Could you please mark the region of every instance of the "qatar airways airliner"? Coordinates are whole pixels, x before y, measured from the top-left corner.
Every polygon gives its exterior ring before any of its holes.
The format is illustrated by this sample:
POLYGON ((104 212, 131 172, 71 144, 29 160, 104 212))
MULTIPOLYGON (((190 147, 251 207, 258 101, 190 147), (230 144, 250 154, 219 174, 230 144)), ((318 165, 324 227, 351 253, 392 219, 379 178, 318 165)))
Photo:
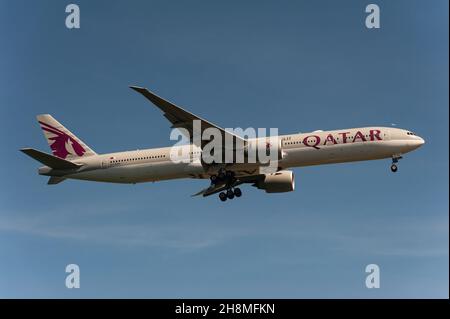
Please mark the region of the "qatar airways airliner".
POLYGON ((189 138, 190 144, 158 148, 102 154, 98 154, 50 115, 46 114, 36 116, 50 147, 53 155, 29 148, 20 149, 24 153, 43 164, 38 171, 40 175, 51 176, 47 184, 57 184, 68 179, 131 184, 185 178, 210 179, 210 186, 193 195, 207 196, 219 193, 220 200, 224 201, 243 195, 239 185, 248 183, 269 193, 291 192, 295 189, 294 175, 290 168, 315 165, 361 161, 390 158, 392 162, 390 169, 395 173, 398 169, 398 161, 404 154, 416 149, 424 144, 424 140, 412 131, 390 127, 366 127, 326 131, 320 130, 308 133, 272 136, 269 144, 266 137, 244 138, 221 128, 197 116, 141 87, 131 86, 132 89, 140 93, 162 111, 173 127, 183 131, 189 138), (236 161, 237 156, 232 156, 233 161, 206 161, 205 150, 206 143, 202 138, 198 141, 194 138, 195 122, 199 122, 200 133, 214 129, 226 140, 234 141, 231 148, 224 144, 220 144, 224 151, 236 152, 242 148, 244 161, 236 161), (261 169, 269 164, 258 159, 254 161, 247 160, 249 149, 262 141, 270 151, 276 152, 276 157, 271 161, 276 163, 275 170, 266 173, 261 169), (186 160, 173 160, 173 154, 184 154, 186 160))

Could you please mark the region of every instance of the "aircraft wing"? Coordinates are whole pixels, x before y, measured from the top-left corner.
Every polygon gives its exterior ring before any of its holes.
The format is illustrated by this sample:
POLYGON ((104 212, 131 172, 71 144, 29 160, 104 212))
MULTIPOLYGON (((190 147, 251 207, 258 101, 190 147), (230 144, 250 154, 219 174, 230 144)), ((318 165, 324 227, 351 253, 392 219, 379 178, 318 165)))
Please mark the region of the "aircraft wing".
MULTIPOLYGON (((191 143, 199 144, 194 138, 193 123, 194 120, 199 120, 201 124, 201 130, 200 132, 203 136, 203 131, 208 128, 216 128, 222 133, 222 144, 227 140, 224 138, 231 140, 232 137, 234 141, 239 141, 243 147, 245 144, 245 140, 240 137, 233 134, 214 124, 195 115, 147 90, 146 88, 134 86, 130 86, 130 88, 140 93, 149 100, 162 111, 164 112, 164 116, 172 123, 172 128, 184 128, 189 132, 190 136, 189 136, 191 143)), ((200 136, 198 139, 201 145, 196 145, 202 148, 208 141, 201 141, 200 136)))
POLYGON ((257 182, 264 179, 264 174, 260 174, 256 175, 250 175, 238 177, 236 179, 231 186, 224 183, 218 184, 213 184, 210 186, 191 196, 197 196, 201 195, 204 197, 212 195, 218 193, 227 189, 230 187, 235 187, 242 184, 247 183, 253 183, 255 187, 257 182))

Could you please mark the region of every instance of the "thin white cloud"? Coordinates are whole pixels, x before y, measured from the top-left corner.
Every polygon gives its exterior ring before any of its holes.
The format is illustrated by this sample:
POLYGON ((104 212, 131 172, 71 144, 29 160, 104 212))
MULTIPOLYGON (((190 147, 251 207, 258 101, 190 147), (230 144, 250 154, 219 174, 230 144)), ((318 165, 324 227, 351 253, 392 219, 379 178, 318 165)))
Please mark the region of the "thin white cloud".
POLYGON ((13 218, 7 218, 0 216, 0 231, 7 232, 16 232, 53 238, 83 241, 89 243, 159 247, 163 247, 184 250, 192 250, 210 247, 240 236, 246 235, 242 229, 215 228, 199 226, 192 222, 168 221, 148 222, 132 224, 123 224, 111 223, 106 216, 99 222, 98 218, 91 223, 75 221, 68 219, 64 221, 60 216, 45 213, 41 215, 36 215, 32 218, 17 217, 13 218))
POLYGON ((337 218, 330 220, 328 216, 305 212, 298 215, 265 214, 256 220, 249 215, 236 220, 236 216, 197 213, 193 215, 186 215, 179 212, 160 212, 157 218, 149 219, 148 215, 137 213, 127 205, 108 207, 99 205, 81 210, 46 211, 24 212, 0 214, 0 232, 16 232, 66 240, 73 240, 99 244, 152 247, 160 247, 188 251, 212 247, 243 238, 263 238, 271 240, 280 239, 303 244, 310 242, 347 254, 367 254, 391 256, 407 256, 424 257, 448 255, 448 217, 444 215, 440 218, 428 219, 392 218, 387 222, 384 216, 365 224, 361 219, 353 221, 346 218, 337 218))

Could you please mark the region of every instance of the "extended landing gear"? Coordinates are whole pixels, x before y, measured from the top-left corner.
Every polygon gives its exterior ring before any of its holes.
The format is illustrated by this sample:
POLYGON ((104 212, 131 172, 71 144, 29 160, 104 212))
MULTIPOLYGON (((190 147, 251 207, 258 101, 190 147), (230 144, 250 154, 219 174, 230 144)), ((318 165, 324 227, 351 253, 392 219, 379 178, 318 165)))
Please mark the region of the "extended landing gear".
POLYGON ((221 192, 220 194, 219 192, 219 197, 221 201, 226 201, 227 199, 227 194, 225 192, 221 192))
POLYGON ((391 167, 390 166, 392 172, 397 172, 398 168, 396 164, 392 164, 391 167))
POLYGON ((219 193, 219 197, 221 201, 226 201, 227 199, 231 199, 230 200, 236 197, 241 197, 242 195, 240 188, 236 188, 232 189, 231 188, 224 192, 219 193))
POLYGON ((233 188, 233 186, 236 181, 235 174, 233 171, 229 171, 222 168, 218 171, 217 175, 212 175, 210 178, 212 185, 226 185, 225 191, 219 193, 219 197, 221 201, 225 201, 228 199, 232 199, 236 197, 242 197, 242 191, 238 188, 233 188))
POLYGON ((215 184, 223 182, 229 183, 233 182, 234 178, 234 172, 232 171, 228 171, 222 168, 223 169, 220 169, 217 175, 212 175, 210 176, 211 184, 215 184))
POLYGON ((390 168, 393 173, 397 172, 398 168, 397 164, 399 160, 400 159, 403 157, 399 156, 393 156, 392 159, 392 163, 390 168))

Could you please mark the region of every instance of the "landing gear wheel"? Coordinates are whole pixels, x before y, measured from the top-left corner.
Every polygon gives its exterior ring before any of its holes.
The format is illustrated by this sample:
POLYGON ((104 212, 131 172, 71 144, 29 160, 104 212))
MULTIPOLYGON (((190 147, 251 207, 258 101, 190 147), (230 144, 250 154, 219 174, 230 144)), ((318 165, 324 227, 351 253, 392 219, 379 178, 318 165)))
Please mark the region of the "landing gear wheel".
POLYGON ((240 188, 235 188, 234 190, 234 194, 236 197, 240 197, 242 196, 242 192, 241 192, 240 188))
POLYGON ((227 200, 227 194, 223 192, 222 191, 219 195, 220 200, 223 201, 223 202, 227 200))
POLYGON ((212 184, 216 184, 217 180, 217 175, 211 175, 210 178, 210 180, 212 184))
POLYGON ((233 191, 230 189, 228 191, 227 189, 226 195, 228 198, 229 199, 233 199, 235 195, 233 191))
POLYGON ((397 172, 398 168, 396 164, 392 164, 391 167, 391 171, 393 172, 397 172))

